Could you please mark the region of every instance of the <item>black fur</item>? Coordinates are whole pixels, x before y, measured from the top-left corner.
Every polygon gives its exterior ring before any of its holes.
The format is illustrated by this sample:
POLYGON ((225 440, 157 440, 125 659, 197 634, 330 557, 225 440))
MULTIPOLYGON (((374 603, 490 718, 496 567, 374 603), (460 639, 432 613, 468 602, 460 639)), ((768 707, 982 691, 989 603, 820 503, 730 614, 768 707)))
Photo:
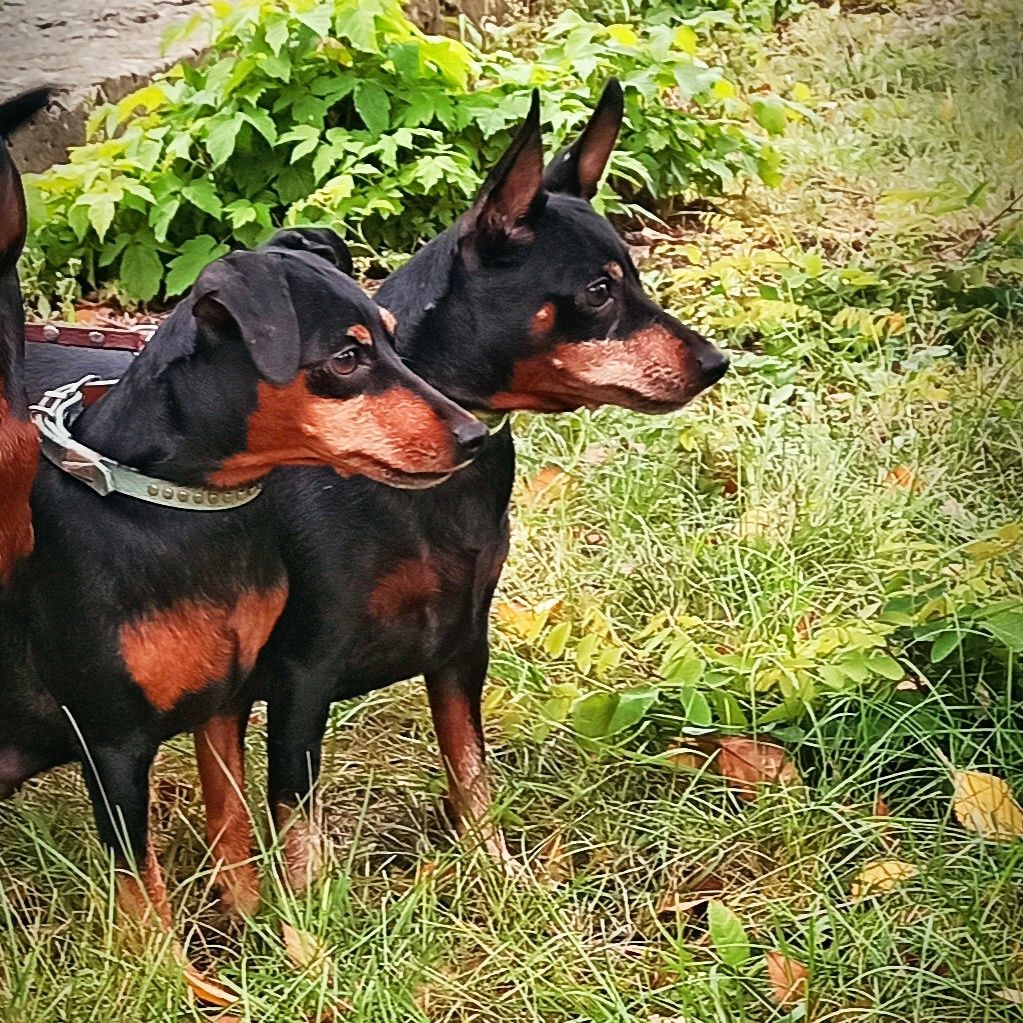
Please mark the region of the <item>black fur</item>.
MULTIPOLYGON (((279 470, 269 478, 266 493, 284 555, 289 586, 289 602, 236 708, 244 727, 251 700, 266 698, 269 714, 270 800, 288 807, 306 798, 318 772, 325 724, 331 702, 424 674, 436 719, 461 700, 468 708, 481 758, 480 700, 488 663, 488 621, 491 598, 509 546, 508 507, 514 472, 514 449, 509 427, 491 436, 474 464, 435 489, 410 495, 357 478, 343 480, 329 470, 279 470), (382 601, 379 588, 401 565, 420 565, 420 599, 382 601)), ((728 361, 716 348, 662 310, 644 294, 624 243, 583 197, 595 186, 593 168, 602 169, 621 118, 620 89, 610 85, 583 137, 570 148, 572 173, 559 166, 548 170, 549 189, 545 187, 537 104, 508 152, 488 178, 467 216, 437 238, 385 282, 376 297, 398 320, 397 349, 405 362, 440 390, 469 409, 489 410, 515 387, 516 375, 529 360, 562 349, 613 360, 649 331, 672 340, 689 376, 666 380, 663 401, 643 396, 625 380, 586 395, 537 402, 550 410, 611 401, 650 412, 677 408, 722 376, 728 361), (605 290, 610 298, 598 308, 592 301, 605 290)), ((665 366, 640 366, 666 378, 665 366)), ((557 363, 550 363, 548 376, 558 384, 557 363)))
MULTIPOLYGON (((273 475, 269 488, 286 551, 290 588, 289 603, 250 681, 248 696, 268 700, 270 797, 287 805, 306 798, 318 771, 322 738, 330 704, 420 674, 432 692, 435 711, 454 692, 467 698, 478 728, 480 699, 488 665, 488 614, 493 591, 508 549, 508 508, 514 473, 514 450, 509 427, 492 436, 472 466, 431 491, 408 495, 359 479, 341 480, 327 471, 283 470, 273 475), (396 564, 417 559, 437 567, 440 588, 428 599, 384 620, 372 612, 374 591, 396 564)), ((472 224, 456 223, 387 280, 375 297, 398 317, 398 351, 410 367, 465 407, 484 410, 508 387, 519 361, 555 343, 609 336, 606 348, 654 323, 673 334, 692 359, 699 379, 675 407, 718 379, 728 362, 714 347, 660 309, 644 295, 625 246, 608 223, 577 195, 548 192, 539 185, 539 122, 536 107, 469 214, 472 224), (624 270, 613 313, 580 308, 580 297, 612 261, 624 270), (509 168, 526 153, 534 183, 524 188, 522 173, 517 178, 518 195, 501 199, 497 211, 484 209, 508 183, 509 168), (537 339, 530 329, 535 312, 548 302, 556 306, 559 327, 554 338, 537 339), (482 234, 477 226, 482 216, 493 226, 482 234), (508 220, 507 210, 518 210, 516 222, 508 220)), ((598 145, 605 148, 608 107, 621 119, 620 89, 613 83, 596 113, 598 145)))
MULTIPOLYGON (((203 608, 236 608, 248 594, 273 597, 286 578, 279 534, 265 498, 231 511, 201 514, 148 504, 115 494, 103 499, 47 462, 40 463, 32 499, 35 550, 17 566, 11 586, 0 598, 0 793, 7 794, 31 775, 71 759, 82 762, 101 837, 108 846, 141 862, 147 850, 148 771, 160 741, 202 722, 238 695, 254 656, 245 664, 246 622, 228 628, 226 656, 191 689, 143 682, 130 666, 125 637, 139 623, 175 614, 201 638, 217 626, 203 608)), ((113 389, 74 423, 76 439, 121 463, 183 485, 206 485, 232 457, 248 450, 262 385, 297 384, 296 403, 314 395, 333 408, 371 394, 401 404, 416 396, 450 435, 450 464, 462 462, 483 431, 471 417, 412 375, 397 358, 377 307, 329 261, 299 247, 269 246, 260 252, 232 254, 212 264, 113 389), (342 376, 336 368, 338 349, 352 352, 358 367, 342 376)), ((173 648, 174 625, 157 630, 170 673, 200 655, 193 647, 173 648)), ((286 421, 287 437, 300 438, 301 417, 286 421)), ((285 445, 277 462, 295 460, 285 445)))

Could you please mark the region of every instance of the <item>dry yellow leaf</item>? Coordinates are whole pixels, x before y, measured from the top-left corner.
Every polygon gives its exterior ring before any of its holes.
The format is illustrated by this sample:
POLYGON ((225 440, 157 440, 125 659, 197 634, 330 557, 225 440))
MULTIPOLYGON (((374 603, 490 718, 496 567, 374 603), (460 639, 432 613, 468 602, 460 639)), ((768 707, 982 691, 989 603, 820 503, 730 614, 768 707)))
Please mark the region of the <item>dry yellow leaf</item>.
POLYGON ((322 944, 316 937, 305 931, 282 922, 281 926, 283 939, 288 957, 292 964, 301 969, 308 967, 324 957, 326 953, 322 944))
POLYGON ((924 484, 908 467, 900 465, 893 468, 885 475, 883 482, 886 487, 893 489, 899 488, 907 490, 913 493, 921 493, 925 488, 924 484))
POLYGON ((531 607, 518 601, 496 602, 493 606, 497 621, 524 640, 531 642, 535 641, 547 623, 550 616, 561 605, 561 597, 555 597, 531 607))
POLYGON ((230 1008, 238 1003, 238 996, 219 983, 211 980, 192 966, 186 965, 183 971, 187 988, 201 1004, 225 1008, 230 1008))
POLYGON ((547 878, 556 883, 564 882, 572 875, 572 861, 570 852, 565 846, 561 831, 555 831, 544 843, 539 852, 539 863, 542 871, 547 878))
POLYGON ((1023 810, 1017 802, 1005 781, 991 774, 972 771, 955 771, 954 777, 953 811, 963 827, 990 839, 1008 841, 1023 837, 1023 810))
POLYGON ((918 867, 904 861, 892 859, 875 862, 863 868, 853 882, 850 893, 853 900, 859 900, 874 894, 890 891, 906 880, 916 876, 919 872, 918 867))
POLYGON ((698 770, 704 766, 707 759, 705 755, 697 750, 683 749, 679 750, 671 750, 666 753, 664 758, 666 763, 672 766, 687 769, 698 770))
POLYGON ((1023 1006, 1023 990, 1013 989, 1001 989, 995 992, 995 997, 1003 1001, 1016 1005, 1023 1006))
POLYGON ((789 1009, 795 1008, 805 1000, 809 975, 805 966, 797 961, 789 958, 777 951, 771 951, 766 954, 766 965, 774 1002, 781 1007, 789 1009))

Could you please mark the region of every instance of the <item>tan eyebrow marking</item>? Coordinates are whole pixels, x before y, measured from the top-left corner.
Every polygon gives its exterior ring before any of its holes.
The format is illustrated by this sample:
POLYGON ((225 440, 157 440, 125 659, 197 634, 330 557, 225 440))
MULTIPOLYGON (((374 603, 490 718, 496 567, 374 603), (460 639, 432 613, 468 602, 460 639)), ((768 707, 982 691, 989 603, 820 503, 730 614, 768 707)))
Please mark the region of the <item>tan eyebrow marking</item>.
POLYGON ((349 327, 347 332, 347 336, 366 346, 372 346, 372 338, 371 333, 368 327, 362 324, 356 323, 349 327))
POLYGON ((611 261, 604 267, 610 277, 616 280, 620 280, 624 277, 624 272, 620 264, 614 261, 611 261))

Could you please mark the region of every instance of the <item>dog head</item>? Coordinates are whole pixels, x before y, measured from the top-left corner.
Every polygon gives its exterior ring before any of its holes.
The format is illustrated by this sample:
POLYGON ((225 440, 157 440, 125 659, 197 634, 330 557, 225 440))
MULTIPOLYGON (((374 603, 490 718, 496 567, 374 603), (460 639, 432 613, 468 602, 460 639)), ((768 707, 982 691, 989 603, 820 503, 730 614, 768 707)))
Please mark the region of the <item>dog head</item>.
POLYGON ((400 348, 414 369, 469 408, 554 412, 612 404, 648 413, 679 409, 723 376, 729 360, 718 348, 662 309, 646 295, 626 247, 608 222, 590 204, 613 150, 623 118, 621 85, 611 80, 581 134, 545 168, 537 96, 520 131, 482 187, 471 209, 449 230, 386 282, 378 298, 398 314, 400 348))

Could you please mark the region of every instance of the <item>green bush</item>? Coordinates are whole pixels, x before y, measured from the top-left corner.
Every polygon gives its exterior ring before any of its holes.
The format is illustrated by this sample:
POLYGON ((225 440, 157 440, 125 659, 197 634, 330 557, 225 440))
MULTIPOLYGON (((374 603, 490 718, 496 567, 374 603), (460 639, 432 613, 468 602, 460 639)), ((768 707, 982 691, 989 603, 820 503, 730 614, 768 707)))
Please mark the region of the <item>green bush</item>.
POLYGON ((82 259, 81 284, 111 286, 122 299, 144 301, 185 292, 204 265, 234 245, 256 245, 282 223, 331 223, 364 255, 409 250, 454 220, 526 111, 532 87, 543 92, 545 114, 559 135, 583 122, 607 76, 618 75, 626 90, 627 124, 613 168, 617 195, 606 193, 613 209, 628 201, 655 211, 674 196, 718 193, 738 175, 776 175, 774 152, 749 127, 749 107, 722 73, 698 57, 698 37, 688 25, 661 24, 638 30, 626 24, 604 26, 565 11, 530 53, 482 52, 458 41, 425 35, 409 21, 395 0, 214 0, 189 29, 208 25, 212 49, 197 67, 182 63, 115 105, 99 109, 89 123, 87 143, 72 152, 69 163, 29 179, 38 294, 43 294, 72 257, 82 259))

